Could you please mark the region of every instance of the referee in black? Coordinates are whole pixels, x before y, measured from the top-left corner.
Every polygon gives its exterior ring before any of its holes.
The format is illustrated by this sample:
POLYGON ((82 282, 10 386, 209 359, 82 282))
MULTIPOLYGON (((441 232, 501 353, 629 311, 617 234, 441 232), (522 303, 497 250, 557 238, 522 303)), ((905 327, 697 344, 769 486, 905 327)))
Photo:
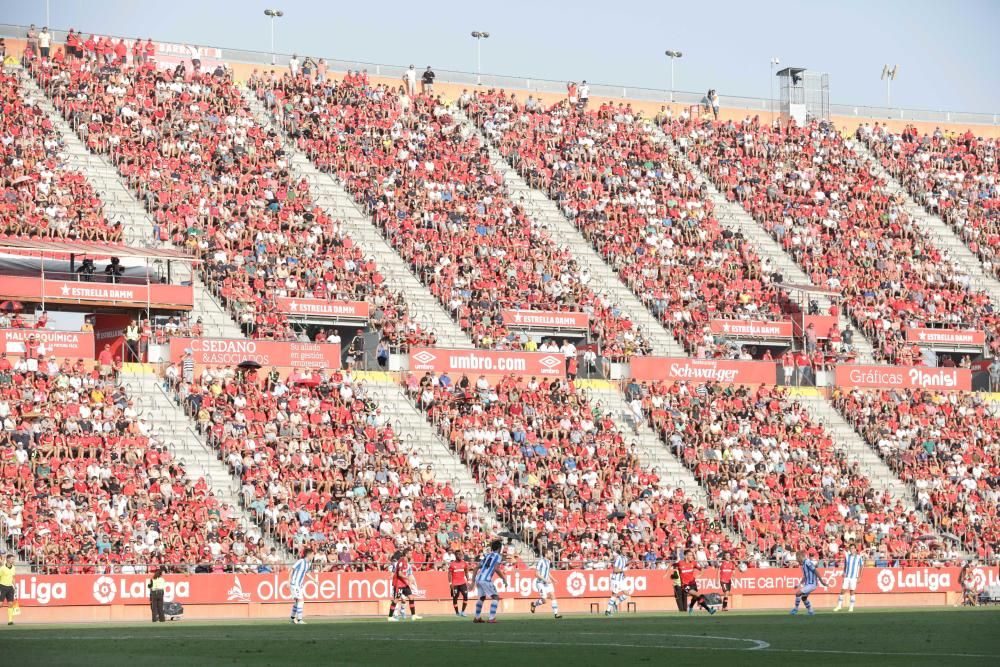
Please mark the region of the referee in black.
POLYGON ((681 583, 680 574, 676 567, 676 562, 674 564, 671 575, 673 586, 675 600, 678 610, 682 612, 686 611, 687 601, 687 597, 684 592, 683 587, 681 583))
POLYGON ((152 622, 165 622, 164 604, 165 586, 165 580, 163 576, 163 570, 159 568, 154 571, 152 578, 147 582, 150 589, 150 604, 152 615, 152 622))

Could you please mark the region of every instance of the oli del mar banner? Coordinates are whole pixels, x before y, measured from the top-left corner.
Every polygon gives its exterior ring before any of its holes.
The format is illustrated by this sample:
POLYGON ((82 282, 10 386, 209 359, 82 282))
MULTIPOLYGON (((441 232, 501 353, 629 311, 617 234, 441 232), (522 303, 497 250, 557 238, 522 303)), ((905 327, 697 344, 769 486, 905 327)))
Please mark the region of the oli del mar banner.
MULTIPOLYGON (((147 575, 110 575, 21 575, 15 581, 18 598, 22 606, 148 605, 147 575)), ((287 571, 269 574, 224 574, 168 575, 164 599, 184 604, 287 603, 291 598, 287 571)), ((961 591, 960 568, 901 567, 893 568, 867 567, 862 572, 856 592, 866 594, 893 593, 937 593, 961 591)), ((306 600, 311 602, 378 601, 391 599, 390 574, 381 572, 327 572, 311 575, 304 588, 306 600)), ((799 568, 767 568, 738 571, 733 574, 732 592, 737 595, 793 595, 801 576, 799 568)), ((563 598, 606 597, 610 590, 610 570, 562 570, 553 572, 556 596, 563 598)), ((637 597, 670 597, 674 592, 668 569, 627 571, 626 583, 637 597)), ((443 571, 416 572, 416 598, 431 600, 451 599, 447 574, 443 571)), ((534 570, 518 569, 510 572, 509 586, 498 577, 495 581, 502 597, 528 599, 538 597, 533 587, 534 570)), ((720 592, 718 571, 707 568, 698 575, 698 588, 703 592, 720 592)), ((974 568, 975 586, 984 589, 1000 582, 995 568, 974 568)), ((820 568, 821 577, 831 593, 839 592, 844 570, 836 568, 820 568)))

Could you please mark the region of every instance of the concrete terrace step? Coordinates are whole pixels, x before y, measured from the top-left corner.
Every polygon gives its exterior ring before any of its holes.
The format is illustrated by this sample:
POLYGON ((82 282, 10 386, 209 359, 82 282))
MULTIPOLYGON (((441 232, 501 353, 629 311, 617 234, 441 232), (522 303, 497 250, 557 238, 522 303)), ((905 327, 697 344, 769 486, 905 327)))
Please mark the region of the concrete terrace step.
MULTIPOLYGON (((655 141, 669 145, 680 163, 696 178, 696 182, 700 185, 704 184, 715 207, 716 215, 720 223, 732 230, 741 233, 752 245, 762 260, 767 259, 781 272, 786 282, 801 285, 813 285, 812 281, 799 265, 755 219, 741 206, 729 201, 706 174, 674 143, 672 137, 650 122, 646 128, 655 141)), ((860 330, 852 326, 849 317, 841 310, 838 325, 842 331, 849 327, 854 328, 854 347, 860 363, 874 363, 873 349, 871 344, 860 330)), ((829 297, 821 296, 817 300, 822 309, 826 309, 831 305, 829 297)))
MULTIPOLYGON (((440 347, 473 349, 471 340, 437 300, 410 270, 406 263, 381 235, 369 216, 360 209, 352 197, 331 175, 320 172, 296 146, 292 140, 285 139, 285 148, 290 157, 291 168, 308 182, 314 201, 335 219, 343 222, 346 232, 365 254, 373 256, 390 289, 403 294, 412 316, 424 329, 435 332, 440 347)), ((248 89, 243 95, 257 121, 262 127, 280 130, 272 124, 269 113, 248 89)))
POLYGON ((607 263, 559 208, 545 193, 530 187, 464 112, 456 108, 451 111, 455 117, 463 122, 470 132, 477 134, 482 144, 487 147, 492 165, 502 177, 513 201, 521 202, 533 220, 545 230, 556 244, 566 247, 581 266, 588 269, 592 278, 589 287, 596 292, 602 292, 615 302, 630 319, 640 327, 652 344, 654 354, 663 356, 682 357, 687 355, 683 348, 666 328, 653 315, 607 263))
MULTIPOLYGON (((32 100, 45 112, 64 143, 68 166, 83 173, 105 204, 106 213, 110 219, 122 220, 124 228, 124 242, 134 247, 158 247, 161 243, 153 241, 153 222, 145 209, 120 178, 117 169, 100 156, 90 153, 67 122, 62 117, 31 78, 22 73, 22 85, 28 99, 32 100)), ((192 314, 195 318, 201 317, 208 335, 229 338, 244 338, 243 333, 193 271, 189 263, 175 261, 171 266, 177 280, 193 282, 194 288, 194 306, 192 314)))
MULTIPOLYGON (((407 437, 412 437, 413 443, 426 461, 432 463, 439 479, 448 479, 459 493, 469 498, 484 519, 484 525, 488 525, 491 535, 506 529, 492 511, 484 504, 485 490, 472 476, 469 469, 439 436, 435 428, 407 397, 401 385, 392 376, 368 378, 366 384, 371 396, 382 408, 384 413, 392 415, 398 424, 405 427, 403 431, 407 437)), ((519 540, 515 542, 523 558, 534 559, 537 555, 525 544, 519 540)))
POLYGON ((995 304, 1000 304, 1000 282, 991 274, 985 271, 980 260, 954 230, 937 215, 931 213, 915 201, 906 188, 884 168, 879 160, 862 141, 848 140, 848 145, 863 158, 873 174, 886 180, 889 192, 903 197, 905 211, 927 234, 938 249, 946 252, 951 264, 955 266, 959 273, 967 275, 973 287, 984 290, 995 304))

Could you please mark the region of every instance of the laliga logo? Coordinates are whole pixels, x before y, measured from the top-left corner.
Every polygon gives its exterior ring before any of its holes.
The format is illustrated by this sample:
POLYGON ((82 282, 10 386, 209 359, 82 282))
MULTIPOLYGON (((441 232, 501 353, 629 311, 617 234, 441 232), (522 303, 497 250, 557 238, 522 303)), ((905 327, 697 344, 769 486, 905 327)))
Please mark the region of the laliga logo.
POLYGON ((895 585, 895 578, 893 572, 887 569, 883 569, 878 573, 877 580, 878 588, 883 592, 888 592, 892 591, 895 585))
POLYGON ((586 578, 582 573, 574 572, 567 577, 566 582, 567 590, 572 597, 577 597, 583 594, 586 589, 586 578))
POLYGON ((116 596, 117 590, 116 584, 112 578, 107 576, 101 576, 94 582, 93 589, 93 595, 99 604, 108 604, 114 600, 116 596))

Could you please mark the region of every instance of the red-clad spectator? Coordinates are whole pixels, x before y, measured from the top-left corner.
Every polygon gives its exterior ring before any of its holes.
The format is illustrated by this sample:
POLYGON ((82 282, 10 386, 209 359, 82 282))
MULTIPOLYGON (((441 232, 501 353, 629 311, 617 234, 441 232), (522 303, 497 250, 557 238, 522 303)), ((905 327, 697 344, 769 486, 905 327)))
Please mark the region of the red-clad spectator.
POLYGON ((997 481, 1000 477, 1000 417, 994 404, 973 393, 893 390, 838 390, 833 395, 834 403, 901 479, 913 486, 919 508, 926 512, 943 533, 956 536, 980 559, 988 560, 996 557, 1000 534, 1000 496, 997 481))
POLYGON ((592 290, 590 273, 578 266, 567 247, 560 246, 530 218, 522 203, 514 199, 489 161, 489 154, 474 135, 468 135, 446 105, 429 95, 407 96, 383 86, 343 82, 334 89, 306 76, 253 74, 249 83, 321 170, 335 172, 359 202, 370 211, 383 234, 479 346, 489 348, 520 348, 525 338, 505 327, 499 312, 501 308, 576 311, 591 314, 591 330, 605 357, 619 359, 650 350, 644 334, 607 297, 592 290))
POLYGON ((608 560, 610 543, 617 543, 630 560, 641 561, 652 551, 661 560, 688 546, 743 552, 686 497, 683 490, 668 483, 657 469, 642 468, 634 451, 600 402, 591 406, 568 382, 510 376, 497 379, 460 377, 454 384, 448 376, 409 377, 406 391, 434 423, 485 488, 487 501, 503 522, 518 529, 523 538, 540 550, 554 549, 558 561, 594 565, 608 560))

